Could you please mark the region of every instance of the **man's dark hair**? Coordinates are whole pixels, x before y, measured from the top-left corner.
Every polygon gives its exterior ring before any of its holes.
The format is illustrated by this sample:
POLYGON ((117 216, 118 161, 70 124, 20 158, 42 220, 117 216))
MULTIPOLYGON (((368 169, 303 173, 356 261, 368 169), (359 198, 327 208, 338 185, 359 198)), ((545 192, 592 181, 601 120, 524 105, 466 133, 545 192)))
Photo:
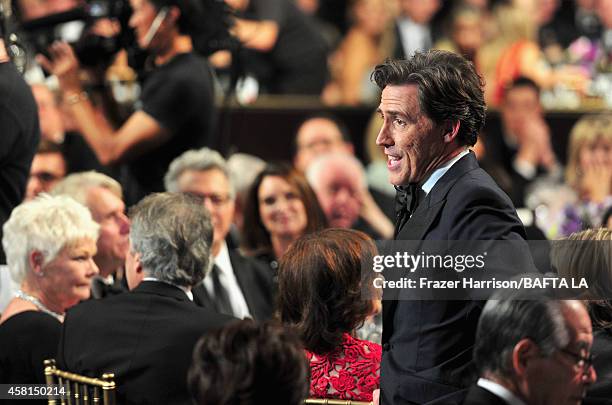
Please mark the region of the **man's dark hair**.
POLYGON ((353 143, 349 130, 345 122, 335 115, 331 113, 327 112, 317 112, 319 113, 312 114, 308 116, 303 120, 299 124, 294 132, 294 151, 297 152, 297 136, 299 131, 305 122, 315 119, 323 119, 328 120, 335 124, 339 130, 343 141, 347 143, 353 143))
POLYGON ((518 88, 525 87, 533 89, 539 100, 540 92, 540 87, 531 79, 527 77, 523 76, 519 76, 512 81, 504 87, 503 96, 506 97, 509 92, 513 90, 518 88))
POLYGON ((459 142, 463 145, 472 145, 476 143, 478 133, 484 125, 486 114, 486 108, 483 91, 483 81, 476 71, 473 64, 464 58, 452 52, 434 50, 427 52, 418 52, 411 58, 407 60, 388 60, 384 63, 377 66, 370 77, 382 91, 388 85, 396 86, 408 84, 417 85, 420 108, 435 124, 442 125, 448 122, 460 122, 458 137, 459 142))
POLYGON ((512 373, 511 355, 516 344, 523 339, 528 338, 538 345, 543 355, 547 357, 552 355, 555 351, 564 347, 569 343, 570 337, 562 311, 562 306, 566 305, 566 301, 555 299, 559 295, 551 288, 539 290, 499 290, 491 296, 484 308, 478 323, 474 353, 475 363, 481 374, 489 372, 501 376, 510 377, 512 373))
POLYGON ((278 325, 267 323, 259 325, 251 320, 244 320, 232 324, 220 330, 204 335, 195 346, 192 363, 188 375, 188 385, 196 404, 207 405, 258 405, 262 404, 287 405, 301 405, 308 394, 310 371, 303 348, 296 334, 278 325))

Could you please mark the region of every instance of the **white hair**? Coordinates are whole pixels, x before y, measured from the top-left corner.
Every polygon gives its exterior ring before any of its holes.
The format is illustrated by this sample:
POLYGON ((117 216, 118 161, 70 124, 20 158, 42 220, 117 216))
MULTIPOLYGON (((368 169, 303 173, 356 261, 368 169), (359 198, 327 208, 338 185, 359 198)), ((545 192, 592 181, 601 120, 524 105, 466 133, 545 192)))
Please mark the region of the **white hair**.
POLYGON ((227 161, 227 167, 231 175, 232 180, 236 190, 239 195, 241 194, 245 195, 251 187, 256 177, 266 167, 266 162, 258 157, 249 154, 239 153, 231 155, 227 161))
POLYGON ((318 189, 321 173, 325 172, 329 170, 328 165, 335 163, 344 170, 357 174, 361 177, 360 182, 362 187, 367 188, 367 180, 365 174, 365 170, 363 165, 357 158, 350 154, 342 152, 332 152, 319 156, 309 164, 306 170, 305 175, 309 183, 313 189, 318 189))
POLYGON ((68 196, 80 203, 87 206, 87 195, 90 188, 99 187, 107 189, 120 199, 123 199, 121 185, 114 179, 104 174, 94 171, 89 171, 71 174, 59 181, 51 190, 51 194, 55 196, 64 195, 68 196))
POLYGON ((180 192, 178 181, 180 176, 186 171, 190 170, 195 171, 205 171, 214 169, 218 169, 224 174, 228 181, 229 185, 229 195, 231 199, 235 199, 235 190, 231 176, 226 161, 219 152, 206 147, 196 150, 188 150, 176 158, 172 161, 164 178, 164 184, 167 192, 180 192))
POLYGON ((10 217, 3 227, 3 236, 2 243, 6 254, 7 264, 13 278, 17 283, 21 283, 30 269, 29 262, 29 255, 36 250, 44 256, 43 266, 53 260, 62 249, 77 241, 84 239, 90 239, 96 242, 98 237, 99 225, 93 220, 89 210, 81 204, 66 196, 52 196, 43 193, 32 200, 22 203, 13 210, 10 217))

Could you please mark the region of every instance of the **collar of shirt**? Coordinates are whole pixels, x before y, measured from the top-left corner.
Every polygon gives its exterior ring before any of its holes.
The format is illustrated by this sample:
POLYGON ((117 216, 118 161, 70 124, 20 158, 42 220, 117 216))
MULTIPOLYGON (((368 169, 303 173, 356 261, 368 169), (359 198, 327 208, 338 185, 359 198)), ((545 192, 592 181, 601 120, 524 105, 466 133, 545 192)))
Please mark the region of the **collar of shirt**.
POLYGON ((114 283, 114 278, 112 274, 111 274, 106 277, 96 276, 96 278, 106 285, 108 286, 112 286, 114 283))
POLYGON ((179 289, 183 291, 192 302, 193 300, 193 294, 189 288, 177 285, 166 281, 160 280, 154 277, 144 277, 142 281, 152 281, 161 282, 170 285, 179 289))
POLYGON ((421 187, 423 191, 427 194, 431 193, 430 192, 441 177, 459 160, 471 151, 467 148, 453 158, 436 169, 422 185, 421 187))
POLYGON ((523 401, 514 394, 511 391, 499 384, 490 380, 483 378, 479 378, 477 385, 486 390, 490 392, 504 400, 508 405, 526 405, 524 401, 523 401))

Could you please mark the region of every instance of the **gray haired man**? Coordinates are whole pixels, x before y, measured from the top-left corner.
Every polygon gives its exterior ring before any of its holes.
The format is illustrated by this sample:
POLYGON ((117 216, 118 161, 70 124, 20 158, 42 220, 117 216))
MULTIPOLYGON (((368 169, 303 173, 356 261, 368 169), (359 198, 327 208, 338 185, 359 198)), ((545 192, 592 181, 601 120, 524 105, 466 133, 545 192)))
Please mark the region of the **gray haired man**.
POLYGON ((191 404, 186 384, 187 372, 195 343, 202 334, 219 327, 234 319, 194 305, 190 289, 201 281, 210 265, 210 250, 213 232, 208 213, 200 198, 186 194, 172 193, 151 194, 130 210, 131 218, 130 248, 126 260, 126 273, 130 292, 99 300, 93 300, 79 304, 67 314, 58 351, 58 362, 61 368, 77 373, 98 376, 105 372, 116 373, 118 403, 176 404, 191 404))
POLYGON ((506 290, 495 293, 485 307, 479 321, 474 352, 476 364, 480 371, 480 379, 469 391, 464 405, 496 404, 503 405, 557 405, 580 404, 590 384, 595 383, 596 377, 590 353, 593 340, 590 317, 582 302, 573 300, 555 300, 542 297, 542 291, 520 291, 506 290))

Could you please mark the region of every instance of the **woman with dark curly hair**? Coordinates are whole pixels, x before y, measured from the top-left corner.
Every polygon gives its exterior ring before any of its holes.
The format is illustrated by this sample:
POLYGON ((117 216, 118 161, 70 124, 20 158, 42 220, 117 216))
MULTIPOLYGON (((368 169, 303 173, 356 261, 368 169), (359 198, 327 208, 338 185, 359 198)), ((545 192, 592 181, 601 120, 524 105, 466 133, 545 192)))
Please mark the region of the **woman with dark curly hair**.
POLYGON ((308 392, 308 367, 299 338, 289 330, 271 323, 258 324, 248 319, 228 325, 220 330, 204 335, 196 345, 192 363, 188 376, 188 384, 196 404, 207 405, 258 405, 262 404, 277 405, 301 405, 308 392))
POLYGON ((373 241, 361 231, 334 228, 306 235, 292 244, 281 260, 279 270, 279 287, 278 308, 281 321, 297 330, 305 346, 311 369, 310 396, 371 402, 373 391, 379 387, 381 351, 381 345, 353 337, 354 332, 368 316, 376 311, 378 301, 372 285, 374 275, 372 271, 362 271, 362 263, 371 262, 377 251, 373 241))
POLYGON ((325 228, 326 224, 325 216, 313 191, 304 176, 286 164, 273 163, 267 165, 254 181, 248 194, 244 209, 243 246, 248 253, 270 263, 271 268, 276 270, 278 266, 277 261, 284 253, 292 242, 305 234, 325 228))

